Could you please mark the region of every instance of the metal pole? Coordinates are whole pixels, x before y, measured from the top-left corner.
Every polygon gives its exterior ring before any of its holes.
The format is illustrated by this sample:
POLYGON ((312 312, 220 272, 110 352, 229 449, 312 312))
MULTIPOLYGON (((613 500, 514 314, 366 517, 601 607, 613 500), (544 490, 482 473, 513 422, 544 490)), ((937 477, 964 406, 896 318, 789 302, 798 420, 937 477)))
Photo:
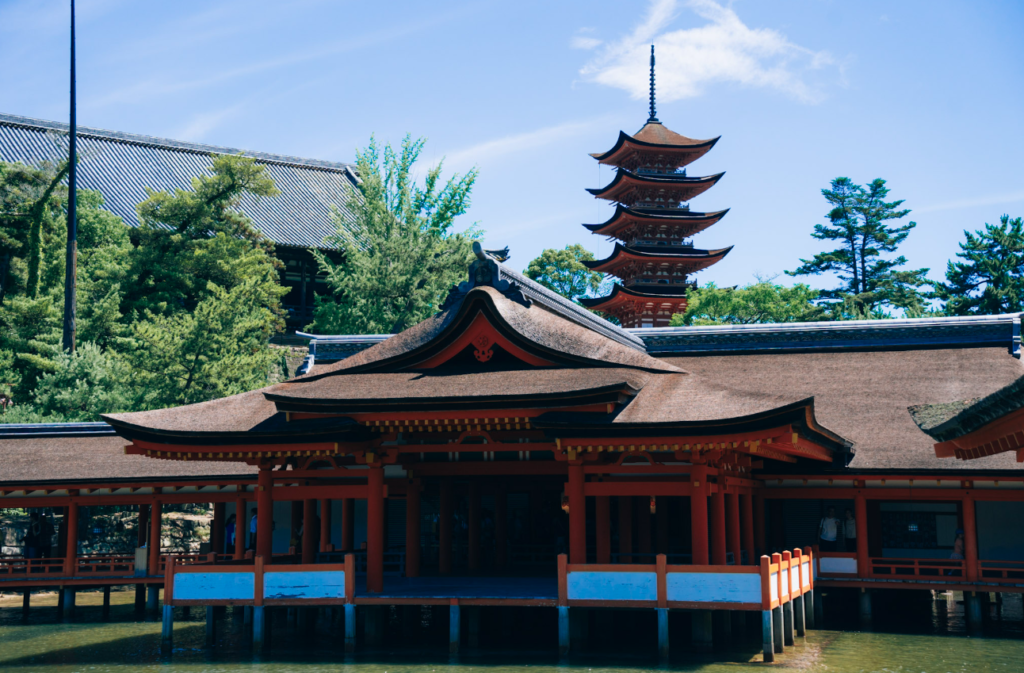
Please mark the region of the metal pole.
POLYGON ((74 0, 71 0, 70 86, 69 162, 69 174, 67 220, 67 236, 66 259, 65 288, 62 343, 65 351, 74 352, 76 335, 76 286, 77 264, 76 177, 76 83, 75 60, 75 19, 74 0))

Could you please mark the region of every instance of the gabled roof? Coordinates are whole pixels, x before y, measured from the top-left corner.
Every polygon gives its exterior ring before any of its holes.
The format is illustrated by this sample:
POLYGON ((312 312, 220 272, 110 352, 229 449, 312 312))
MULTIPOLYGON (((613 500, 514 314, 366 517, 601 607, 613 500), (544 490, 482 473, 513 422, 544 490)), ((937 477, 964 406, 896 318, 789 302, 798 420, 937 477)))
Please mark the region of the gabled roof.
MULTIPOLYGON (((210 173, 213 155, 240 154, 254 158, 274 180, 281 194, 275 197, 244 196, 239 207, 267 237, 281 246, 325 248, 324 238, 335 233, 331 207, 337 207, 347 221, 353 220, 347 206, 357 182, 354 165, 263 153, 78 126, 78 179, 80 189, 96 190, 103 194, 106 209, 122 218, 132 228, 139 224, 136 206, 147 198, 146 189, 162 190, 191 189, 191 178, 210 173)), ((66 142, 60 137, 68 131, 68 124, 0 114, 0 160, 30 164, 63 159, 67 153, 66 142)))

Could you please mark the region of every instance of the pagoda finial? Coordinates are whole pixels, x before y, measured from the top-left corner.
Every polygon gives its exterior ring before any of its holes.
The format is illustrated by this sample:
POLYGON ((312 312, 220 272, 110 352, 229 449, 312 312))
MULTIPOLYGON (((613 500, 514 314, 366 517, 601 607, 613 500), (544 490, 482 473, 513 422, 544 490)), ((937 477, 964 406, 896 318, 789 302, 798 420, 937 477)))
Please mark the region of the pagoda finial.
POLYGON ((656 116, 655 93, 655 63, 654 44, 651 45, 650 70, 650 114, 648 119, 648 123, 660 123, 656 116))

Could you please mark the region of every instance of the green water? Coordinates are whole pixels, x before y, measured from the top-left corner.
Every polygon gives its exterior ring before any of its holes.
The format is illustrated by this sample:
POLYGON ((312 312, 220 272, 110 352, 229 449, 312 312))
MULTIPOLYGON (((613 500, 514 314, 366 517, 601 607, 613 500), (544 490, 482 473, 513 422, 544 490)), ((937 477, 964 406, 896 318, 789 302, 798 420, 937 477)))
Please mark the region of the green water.
MULTIPOLYGON (((218 645, 212 651, 205 646, 205 627, 196 609, 191 620, 179 613, 171 657, 160 655, 160 622, 137 620, 130 605, 114 605, 109 621, 102 621, 99 606, 78 607, 73 623, 59 623, 56 607, 34 607, 26 621, 19 608, 0 608, 0 671, 83 672, 138 671, 230 673, 234 671, 380 673, 473 673, 475 668, 490 673, 627 673, 656 670, 716 672, 763 669, 756 629, 715 654, 697 655, 687 651, 685 622, 673 625, 673 654, 670 666, 660 666, 649 656, 653 650, 644 615, 630 613, 611 630, 619 638, 591 637, 586 652, 573 655, 567 663, 559 663, 552 651, 547 622, 540 620, 504 647, 502 637, 492 633, 488 647, 466 653, 456 662, 449 660, 445 648, 446 624, 417 624, 415 638, 390 637, 385 646, 376 651, 363 648, 357 656, 346 661, 342 648, 340 623, 322 619, 299 627, 280 610, 274 619, 270 653, 260 659, 252 656, 246 627, 230 613, 218 620, 218 645)), ((838 597, 827 603, 827 628, 810 632, 807 638, 778 657, 772 667, 782 670, 845 672, 927 673, 1024 671, 1024 616, 1019 595, 989 609, 981 637, 966 636, 962 604, 923 599, 908 592, 892 592, 892 596, 875 603, 875 618, 870 631, 860 629, 855 597, 838 597)), ((399 622, 391 621, 391 633, 403 633, 399 622)))

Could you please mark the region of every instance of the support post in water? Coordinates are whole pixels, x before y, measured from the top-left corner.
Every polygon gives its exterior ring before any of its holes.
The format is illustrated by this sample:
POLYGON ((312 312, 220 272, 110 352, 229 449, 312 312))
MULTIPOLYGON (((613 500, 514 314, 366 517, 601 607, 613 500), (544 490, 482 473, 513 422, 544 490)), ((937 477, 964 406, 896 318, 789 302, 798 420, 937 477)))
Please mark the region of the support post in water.
POLYGON ((783 633, 784 629, 783 622, 783 611, 781 606, 772 609, 772 628, 774 651, 779 654, 784 653, 784 638, 783 633))
POLYGON ((804 596, 798 596, 792 600, 794 615, 794 623, 797 637, 806 637, 805 620, 805 615, 804 596))
POLYGON ((70 620, 74 613, 76 597, 76 589, 73 587, 64 587, 62 590, 63 601, 62 610, 62 617, 66 620, 70 620))
POLYGON ((657 608, 658 628, 658 644, 659 658, 662 663, 668 663, 670 651, 669 638, 669 617, 667 608, 657 608))
POLYGON ((451 602, 449 612, 450 616, 449 631, 449 653, 452 657, 459 654, 461 629, 460 618, 460 607, 454 598, 451 602))
POLYGON ((357 635, 356 626, 356 606, 352 603, 346 603, 344 606, 344 632, 345 650, 347 654, 351 654, 355 652, 357 635))
POLYGON ((566 606, 558 606, 558 627, 559 649, 559 654, 562 658, 568 655, 570 648, 570 629, 569 608, 566 606))
POLYGON ((816 629, 815 598, 815 590, 811 589, 805 593, 803 597, 804 601, 806 629, 816 629))
POLYGON ((166 604, 163 607, 161 642, 161 649, 164 654, 169 654, 173 646, 173 606, 166 604))
POLYGON ((763 660, 766 664, 774 662, 774 651, 772 610, 762 610, 762 632, 763 654, 763 660))
POLYGON ((110 609, 111 603, 111 587, 108 585, 103 587, 103 595, 102 614, 102 618, 105 619, 109 618, 110 609))
POLYGON ((206 611, 206 644, 212 647, 215 643, 215 622, 216 608, 213 606, 207 606, 206 611))
POLYGON ((870 628, 872 621, 872 608, 871 593, 865 588, 861 588, 859 595, 859 614, 862 627, 870 628))
POLYGON ((159 605, 159 585, 149 585, 147 588, 147 594, 146 609, 147 613, 154 615, 157 613, 159 605))

